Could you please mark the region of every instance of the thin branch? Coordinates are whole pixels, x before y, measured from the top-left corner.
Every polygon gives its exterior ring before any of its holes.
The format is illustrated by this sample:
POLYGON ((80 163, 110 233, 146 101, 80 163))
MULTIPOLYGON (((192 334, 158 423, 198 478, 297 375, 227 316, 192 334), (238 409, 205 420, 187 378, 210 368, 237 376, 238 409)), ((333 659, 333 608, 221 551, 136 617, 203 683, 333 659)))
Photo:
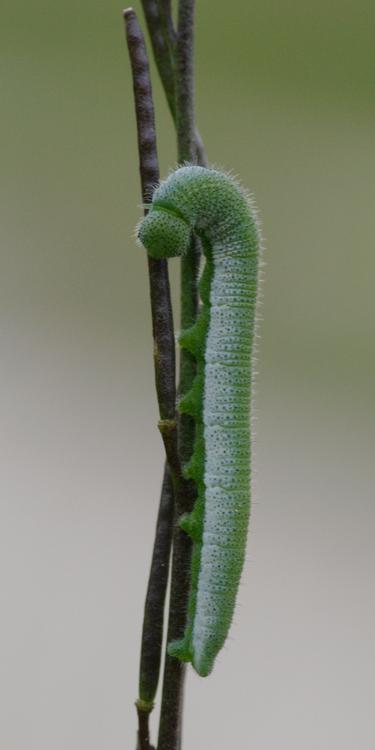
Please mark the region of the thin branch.
POLYGON ((176 36, 173 25, 170 0, 141 0, 146 21, 150 36, 154 57, 170 110, 173 118, 175 117, 175 81, 174 60, 176 36))
MULTIPOLYGON (((178 32, 177 37, 173 26, 170 0, 142 0, 156 61, 174 121, 179 121, 179 161, 188 160, 206 164, 204 149, 194 127, 193 87, 193 16, 194 4, 190 1, 180 0, 178 32)), ((193 483, 182 480, 176 442, 176 429, 175 416, 171 417, 170 402, 164 400, 165 384, 163 377, 168 378, 168 369, 158 367, 159 355, 156 360, 156 378, 161 416, 160 427, 172 473, 175 501, 175 520, 168 642, 182 636, 185 626, 190 577, 191 544, 186 534, 179 529, 177 521, 180 514, 192 509, 195 498, 195 488, 193 483)), ((151 97, 147 102, 147 89, 151 92, 143 39, 134 12, 128 10, 126 17, 129 50, 132 62, 136 104, 143 192, 149 201, 158 174, 151 178, 142 167, 142 155, 148 152, 147 169, 152 165, 152 155, 148 151, 150 144, 150 129, 155 144, 155 132, 151 97), (141 82, 137 97, 137 75, 141 82), (145 117, 147 128, 141 129, 145 117), (150 100, 152 117, 150 122, 150 100)), ((166 655, 158 750, 180 750, 185 664, 166 655)), ((197 276, 200 255, 198 246, 193 245, 183 269, 182 326, 187 327, 194 322, 198 309, 197 276)), ((185 417, 178 427, 182 437, 179 443, 179 450, 184 462, 190 456, 194 435, 194 425, 190 417, 185 417)), ((138 741, 140 750, 149 750, 148 712, 151 708, 150 703, 143 705, 138 701, 139 721, 138 741)), ((189 389, 195 374, 195 361, 190 355, 182 354, 181 393, 189 389)), ((152 271, 158 268, 150 266, 151 296, 158 285, 152 278, 152 271)), ((155 639, 155 633, 150 630, 150 638, 155 639)), ((156 674, 154 665, 151 671, 154 679, 156 674)), ((157 319, 153 306, 153 321, 157 319)))
MULTIPOLYGON (((184 688, 186 669, 186 664, 166 653, 164 669, 162 700, 157 750, 179 750, 181 741, 184 688)), ((167 643, 182 637, 186 625, 187 603, 191 575, 190 568, 191 546, 190 539, 176 524, 174 533, 171 587, 169 610, 169 621, 167 637, 167 643)), ((195 498, 195 489, 192 483, 180 496, 180 501, 176 510, 176 520, 183 510, 192 510, 195 498)))
MULTIPOLYGON (((138 750, 150 750, 149 731, 149 714, 152 709, 159 678, 163 629, 164 609, 172 535, 174 506, 173 501, 172 480, 178 488, 181 475, 177 449, 177 429, 175 411, 176 398, 175 383, 175 346, 167 261, 148 258, 154 351, 155 378, 160 417, 159 427, 163 438, 169 466, 165 471, 146 601, 142 638, 139 687, 139 698, 137 702, 138 724, 138 750)), ((152 92, 147 55, 143 36, 135 13, 131 8, 124 12, 126 35, 132 70, 138 137, 139 163, 143 203, 148 204, 159 176, 152 92)))
MULTIPOLYGON (((176 376, 174 331, 167 262, 165 259, 155 259, 148 257, 148 262, 154 346, 154 361, 156 386, 160 417, 159 427, 163 438, 170 466, 175 471, 179 471, 176 447, 176 434, 175 411, 176 400, 175 385, 176 376)), ((124 13, 128 48, 131 62, 137 123, 139 160, 143 202, 146 204, 150 202, 153 191, 159 180, 155 125, 152 92, 147 55, 143 36, 134 9, 126 9, 124 13)))
MULTIPOLYGON (((173 120, 176 124, 176 89, 175 85, 176 77, 176 51, 177 35, 174 27, 170 0, 141 0, 156 63, 173 120)), ((195 129, 195 135, 196 159, 197 163, 206 167, 208 163, 202 139, 197 129, 195 129)))
MULTIPOLYGON (((160 668, 162 642, 163 638, 164 608, 169 568, 169 560, 172 538, 174 509, 173 496, 173 490, 170 472, 167 463, 165 467, 156 527, 155 539, 144 610, 139 682, 139 699, 137 703, 138 714, 147 712, 149 713, 152 707, 157 688, 160 668)), ((144 715, 140 717, 144 719, 144 715)))
POLYGON ((138 720, 137 745, 137 750, 154 750, 154 747, 150 743, 149 720, 149 716, 151 709, 143 706, 139 700, 136 704, 138 720))
POLYGON ((176 34, 173 23, 172 12, 172 5, 171 0, 158 0, 159 11, 162 23, 162 24, 173 48, 175 47, 176 39, 176 34))
POLYGON ((132 71, 135 108, 136 112, 138 142, 139 164, 142 192, 144 200, 150 201, 154 187, 159 179, 159 173, 154 113, 152 91, 147 54, 143 35, 135 12, 131 7, 123 11, 125 26, 125 30, 132 71))
POLYGON ((164 474, 157 520, 155 538, 144 610, 139 685, 139 695, 141 700, 149 704, 153 702, 156 693, 160 668, 162 640, 163 636, 164 608, 169 568, 169 560, 172 538, 174 510, 172 481, 169 468, 166 463, 164 474))
POLYGON ((201 136, 199 130, 195 127, 195 132, 196 154, 196 158, 197 164, 201 166, 207 167, 209 166, 207 157, 204 144, 201 136))
POLYGON ((195 135, 194 121, 195 117, 194 98, 194 22, 195 0, 184 0, 179 3, 177 40, 176 49, 176 121, 178 144, 178 154, 180 162, 195 160, 195 135))
MULTIPOLYGON (((195 161, 196 152, 195 147, 194 83, 194 18, 195 0, 180 0, 178 11, 178 25, 176 51, 176 120, 178 147, 178 159, 180 163, 187 161, 191 162, 195 161)), ((194 324, 198 313, 199 306, 198 279, 201 251, 200 244, 197 238, 193 237, 190 249, 181 259, 181 330, 186 330, 194 324)), ((192 452, 194 436, 194 421, 189 415, 182 415, 179 421, 179 452, 181 463, 185 464, 190 458, 192 452)), ((195 357, 185 349, 181 351, 179 392, 181 396, 185 395, 191 388, 196 372, 195 357)))
MULTIPOLYGON (((196 160, 196 149, 194 115, 194 71, 193 56, 194 0, 180 0, 179 6, 176 51, 176 120, 179 162, 196 160)), ((188 598, 190 586, 191 539, 178 527, 177 520, 181 514, 192 510, 196 495, 196 489, 193 483, 185 483, 184 492, 176 495, 176 521, 174 537, 169 618, 167 642, 182 638, 186 623, 188 598)), ((158 750, 179 750, 181 743, 184 688, 186 667, 182 662, 167 653, 164 668, 162 701, 159 727, 158 750)), ((200 249, 197 241, 194 237, 189 252, 181 259, 181 330, 191 327, 195 321, 198 310, 198 278, 200 249)), ((193 447, 195 428, 193 419, 187 415, 181 415, 179 422, 179 454, 182 465, 189 460, 193 447)), ((180 395, 184 395, 191 388, 196 372, 196 363, 194 357, 185 350, 181 350, 180 395)))

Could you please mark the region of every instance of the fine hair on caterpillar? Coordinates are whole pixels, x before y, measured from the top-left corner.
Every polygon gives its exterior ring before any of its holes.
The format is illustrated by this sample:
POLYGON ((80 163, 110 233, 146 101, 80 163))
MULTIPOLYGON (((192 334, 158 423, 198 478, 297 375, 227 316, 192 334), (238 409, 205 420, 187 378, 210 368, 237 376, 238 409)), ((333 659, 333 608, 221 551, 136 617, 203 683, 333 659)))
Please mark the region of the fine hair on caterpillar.
POLYGON ((180 518, 180 525, 193 541, 191 580, 186 629, 182 639, 168 644, 169 653, 179 659, 191 662, 198 674, 205 676, 211 672, 217 654, 225 642, 232 620, 245 554, 250 505, 251 432, 250 425, 253 350, 256 320, 260 239, 256 213, 248 197, 234 179, 219 170, 196 166, 183 166, 174 171, 155 191, 147 216, 138 225, 138 238, 151 257, 157 258, 178 256, 188 251, 193 231, 200 237, 206 262, 199 285, 202 306, 195 324, 179 336, 180 345, 191 352, 198 362, 193 388, 180 400, 179 411, 190 415, 195 419, 195 438, 192 456, 183 473, 197 484, 197 498, 193 510, 180 518))

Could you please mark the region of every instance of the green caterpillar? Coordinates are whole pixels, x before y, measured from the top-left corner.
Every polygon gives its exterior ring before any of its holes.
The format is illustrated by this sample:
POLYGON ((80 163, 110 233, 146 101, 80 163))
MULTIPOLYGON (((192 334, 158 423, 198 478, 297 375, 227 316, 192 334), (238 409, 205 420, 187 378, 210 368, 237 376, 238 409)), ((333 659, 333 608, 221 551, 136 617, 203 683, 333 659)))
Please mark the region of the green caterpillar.
POLYGON ((185 166, 174 171, 155 191, 149 213, 138 226, 138 237, 151 256, 159 258, 181 255, 188 251, 192 230, 201 238, 206 262, 200 283, 202 307, 195 325, 180 335, 180 345, 193 353, 197 361, 197 373, 192 389, 179 403, 180 412, 193 415, 196 425, 194 450, 190 463, 184 467, 184 474, 196 482, 198 495, 193 511, 181 518, 180 525, 193 540, 191 583, 187 624, 183 639, 169 644, 169 654, 185 661, 191 661, 197 673, 204 677, 211 672, 217 654, 224 644, 232 619, 245 553, 250 504, 250 437, 251 365, 255 323, 260 240, 255 212, 247 197, 234 180, 220 171, 196 166, 185 166))

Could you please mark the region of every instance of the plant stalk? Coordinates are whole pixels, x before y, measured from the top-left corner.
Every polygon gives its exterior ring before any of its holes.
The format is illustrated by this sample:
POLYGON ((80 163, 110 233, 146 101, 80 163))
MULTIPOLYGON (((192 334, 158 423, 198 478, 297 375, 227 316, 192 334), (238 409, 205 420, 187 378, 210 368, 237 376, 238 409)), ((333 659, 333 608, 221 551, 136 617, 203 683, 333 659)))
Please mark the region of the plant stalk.
MULTIPOLYGON (((191 541, 177 524, 180 514, 192 510, 196 494, 194 484, 183 479, 180 466, 190 458, 194 439, 194 422, 189 416, 180 417, 178 424, 178 446, 175 410, 175 392, 172 399, 171 379, 175 383, 174 341, 170 338, 172 318, 166 262, 149 259, 150 290, 155 348, 155 373, 160 415, 159 427, 162 434, 170 470, 170 480, 174 489, 174 526, 172 571, 167 642, 182 637, 185 628, 190 580, 191 541)), ((173 25, 170 0, 142 0, 155 58, 171 113, 176 125, 178 148, 178 161, 207 164, 203 145, 194 123, 194 87, 193 52, 194 0, 179 0, 177 34, 173 25)), ((152 613, 152 603, 156 603, 159 616, 163 606, 165 593, 154 579, 160 548, 164 547, 160 524, 165 501, 168 519, 171 509, 164 494, 167 480, 165 474, 145 608, 140 677, 140 698, 137 704, 139 723, 138 740, 139 750, 150 749, 148 717, 152 707, 158 679, 160 663, 160 648, 163 619, 152 613)), ((140 166, 143 199, 146 203, 150 201, 153 189, 159 178, 151 87, 144 41, 134 11, 130 9, 125 14, 128 44, 132 67, 137 120, 140 166)), ((181 742, 185 665, 166 654, 158 744, 158 750, 180 750, 181 742)), ((190 251, 182 262, 181 279, 181 329, 189 328, 194 322, 198 311, 198 291, 197 282, 201 248, 194 237, 190 251)), ((181 354, 181 363, 179 393, 184 394, 190 389, 195 375, 195 359, 184 350, 181 354)), ((163 554, 170 553, 166 539, 163 554)))
MULTIPOLYGON (((141 0, 147 26, 151 41, 154 57, 172 117, 176 126, 176 54, 177 36, 173 22, 170 0, 141 0)), ((199 132, 195 127, 195 139, 196 159, 197 163, 207 167, 208 163, 203 142, 199 132)))
MULTIPOLYGON (((194 117, 194 65, 193 56, 194 0, 180 0, 179 7, 175 58, 176 62, 175 93, 176 114, 175 118, 178 148, 178 159, 179 163, 196 161, 196 143, 194 117)), ((175 505, 175 527, 174 534, 167 643, 182 638, 186 626, 188 598, 190 586, 191 540, 178 526, 178 518, 183 514, 192 510, 196 495, 195 485, 191 482, 185 482, 184 491, 176 496, 175 505)), ((184 690, 186 667, 182 662, 166 653, 163 682, 163 687, 158 742, 158 750, 179 750, 182 742, 182 725, 184 690)), ((200 249, 197 239, 193 237, 189 251, 181 260, 181 329, 184 330, 194 324, 198 311, 198 277, 200 257, 200 249)), ((181 415, 179 419, 179 457, 182 465, 188 461, 192 453, 195 429, 193 419, 187 415, 181 415)), ((185 350, 181 350, 179 395, 183 396, 191 388, 196 372, 196 363, 194 357, 185 350)))
MULTIPOLYGON (((165 469, 147 592, 145 603, 141 650, 139 684, 139 696, 137 702, 138 728, 138 750, 150 750, 149 727, 149 715, 152 710, 159 679, 164 618, 164 611, 172 536, 174 511, 173 486, 178 488, 181 474, 177 446, 175 349, 173 320, 167 261, 148 258, 148 263, 154 348, 155 379, 160 418, 159 427, 164 443, 168 464, 165 469)), ((143 35, 133 8, 124 11, 126 37, 131 64, 137 125, 139 164, 143 203, 149 203, 154 189, 159 180, 159 173, 153 101, 147 54, 143 35)))

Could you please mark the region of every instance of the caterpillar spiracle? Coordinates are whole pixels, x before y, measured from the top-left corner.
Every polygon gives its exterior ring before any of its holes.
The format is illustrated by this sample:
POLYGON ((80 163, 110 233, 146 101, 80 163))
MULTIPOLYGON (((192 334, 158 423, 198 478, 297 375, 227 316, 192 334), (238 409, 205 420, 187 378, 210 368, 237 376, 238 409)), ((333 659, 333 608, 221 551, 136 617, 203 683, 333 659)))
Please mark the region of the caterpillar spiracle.
POLYGON ((138 238, 151 256, 156 258, 182 255, 188 250, 192 231, 200 236, 206 261, 199 288, 202 305, 195 326, 182 332, 179 339, 180 345, 193 353, 197 361, 197 373, 192 389, 179 403, 179 412, 193 415, 195 422, 195 443, 191 461, 184 468, 185 475, 196 482, 198 494, 193 511, 180 519, 180 525, 193 540, 191 583, 186 630, 182 639, 169 644, 169 653, 183 661, 191 661, 199 675, 206 676, 211 672, 217 654, 223 646, 232 620, 245 554, 250 505, 250 446, 251 370, 257 295, 260 238, 255 212, 247 196, 233 179, 220 171, 196 166, 184 166, 173 172, 155 191, 149 212, 138 226, 138 238))

